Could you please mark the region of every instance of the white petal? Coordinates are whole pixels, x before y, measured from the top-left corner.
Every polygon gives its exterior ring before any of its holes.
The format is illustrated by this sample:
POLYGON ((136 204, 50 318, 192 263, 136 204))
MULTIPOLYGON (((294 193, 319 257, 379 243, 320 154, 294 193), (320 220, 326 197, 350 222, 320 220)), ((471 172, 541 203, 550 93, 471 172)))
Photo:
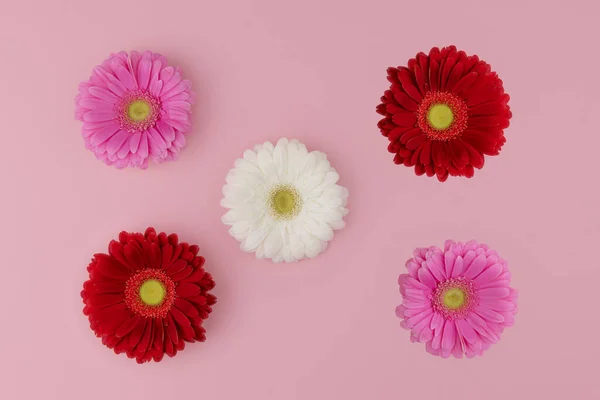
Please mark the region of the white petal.
POLYGON ((311 218, 307 218, 304 224, 305 229, 311 234, 316 237, 320 240, 325 241, 330 241, 333 237, 333 231, 329 225, 322 220, 318 220, 311 218))
POLYGON ((264 227, 260 227, 251 231, 248 235, 244 241, 241 246, 242 249, 247 252, 251 252, 256 251, 257 247, 263 242, 267 234, 267 229, 264 227))
POLYGON ((280 251, 282 247, 283 243, 283 239, 280 231, 276 227, 271 230, 264 241, 265 255, 268 258, 272 258, 276 256, 280 251))

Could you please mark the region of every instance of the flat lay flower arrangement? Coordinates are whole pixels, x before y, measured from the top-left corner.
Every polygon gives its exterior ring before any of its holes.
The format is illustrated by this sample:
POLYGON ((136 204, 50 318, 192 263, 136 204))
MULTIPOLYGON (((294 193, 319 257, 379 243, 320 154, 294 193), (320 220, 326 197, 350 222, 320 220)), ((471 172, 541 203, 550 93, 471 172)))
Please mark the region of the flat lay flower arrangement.
MULTIPOLYGON (((450 176, 471 178, 487 157, 498 155, 506 141, 504 133, 512 116, 502 81, 487 62, 451 46, 419 53, 405 65, 387 69, 388 87, 375 110, 383 117, 378 125, 395 163, 413 168, 416 175, 426 175, 444 183, 450 176)), ((212 311, 217 298, 210 292, 216 283, 205 269, 199 246, 180 241, 178 236, 149 228, 144 232, 123 232, 108 245, 108 254, 94 254, 88 268, 89 278, 83 285, 84 312, 92 330, 105 346, 139 362, 161 361, 165 355, 173 357, 189 343, 206 341, 206 331, 202 325, 212 311)), ((333 239, 335 232, 345 227, 349 195, 348 189, 339 184, 340 177, 324 152, 306 147, 300 140, 283 138, 274 143, 266 141, 242 152, 225 177, 221 203, 224 210, 221 220, 243 251, 275 263, 290 263, 319 256, 333 239)), ((478 357, 499 341, 504 329, 513 325, 517 308, 517 291, 512 287, 508 264, 495 250, 474 240, 465 243, 448 240, 442 249, 435 246, 416 249, 398 280, 402 303, 395 309, 402 328, 410 330, 410 341, 424 343, 427 352, 444 358, 478 357)), ((75 118, 81 121, 84 146, 103 162, 116 168, 135 167, 146 169, 151 161, 158 163, 177 159, 192 128, 191 111, 195 96, 181 69, 170 65, 165 57, 157 53, 132 51, 113 54, 93 69, 90 78, 81 83, 75 101, 75 118)))

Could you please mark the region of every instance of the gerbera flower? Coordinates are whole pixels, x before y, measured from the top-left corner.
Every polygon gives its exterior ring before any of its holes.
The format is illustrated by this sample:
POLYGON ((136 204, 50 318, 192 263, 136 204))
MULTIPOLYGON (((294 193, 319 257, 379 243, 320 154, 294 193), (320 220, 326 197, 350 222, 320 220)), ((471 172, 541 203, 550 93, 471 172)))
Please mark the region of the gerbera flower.
POLYGON ((417 175, 437 176, 440 181, 445 181, 449 175, 472 177, 476 168, 481 169, 484 164, 484 155, 498 155, 505 140, 503 130, 508 127, 512 115, 508 105, 509 95, 504 92, 503 82, 487 63, 476 56, 468 56, 453 45, 442 49, 432 48, 428 55, 421 53, 408 61, 408 67, 388 68, 387 73, 391 86, 381 99, 382 103, 377 108, 377 112, 385 117, 377 124, 390 143, 387 150, 395 154, 394 163, 414 167, 417 175))
POLYGON ((447 358, 451 355, 457 358, 480 355, 499 339, 505 327, 512 326, 517 309, 517 292, 510 285, 511 276, 507 268, 507 262, 486 245, 471 240, 465 244, 446 241, 444 250, 435 247, 416 249, 413 257, 406 264, 409 273, 400 275, 399 279, 400 291, 403 297, 402 305, 397 307, 396 314, 402 319, 401 326, 411 331, 411 341, 426 343, 427 352, 447 358))
POLYGON ((94 152, 97 158, 108 164, 121 168, 129 166, 147 168, 149 158, 156 162, 175 159, 186 142, 184 134, 191 130, 190 109, 194 99, 190 81, 182 79, 180 68, 168 66, 166 58, 158 54, 147 51, 142 54, 134 51, 130 53, 122 52, 112 55, 100 65, 95 67, 89 80, 81 83, 76 98, 75 118, 84 122, 82 132, 86 147, 94 152))
POLYGON ((85 282, 81 293, 85 306, 83 312, 89 319, 91 328, 107 347, 114 349, 115 353, 126 353, 129 358, 135 358, 138 363, 162 360, 164 353, 172 357, 185 348, 185 342, 205 341, 205 331, 201 324, 212 311, 211 307, 216 301, 216 297, 208 293, 215 285, 211 275, 203 270, 204 258, 198 255, 200 247, 179 241, 176 234, 157 233, 153 228, 148 228, 144 234, 121 232, 118 241, 110 241, 108 254, 95 254, 88 268, 90 279, 85 282))
POLYGON ((230 209, 222 218, 223 223, 231 226, 229 233, 240 242, 242 250, 256 253, 257 258, 269 258, 276 262, 292 262, 307 257, 315 257, 326 249, 328 241, 333 238, 333 231, 344 227, 343 217, 349 212, 346 208, 348 190, 336 184, 339 178, 338 173, 331 167, 326 154, 316 151, 308 152, 305 146, 297 141, 281 138, 274 147, 269 141, 257 146, 252 150, 246 150, 243 155, 243 159, 236 160, 235 167, 228 173, 223 191, 224 197, 221 202, 223 207, 230 209))

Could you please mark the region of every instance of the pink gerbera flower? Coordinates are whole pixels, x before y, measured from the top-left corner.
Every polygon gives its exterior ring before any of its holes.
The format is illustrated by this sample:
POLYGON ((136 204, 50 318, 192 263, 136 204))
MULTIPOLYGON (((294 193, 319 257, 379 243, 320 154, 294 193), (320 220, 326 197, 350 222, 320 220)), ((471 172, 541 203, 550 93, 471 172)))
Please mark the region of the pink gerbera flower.
POLYGON ((175 159, 186 142, 185 135, 191 129, 190 111, 194 98, 190 81, 182 79, 180 68, 168 66, 166 58, 158 54, 147 51, 142 54, 134 51, 129 54, 125 52, 110 55, 102 64, 94 68, 90 79, 81 83, 76 98, 75 118, 84 122, 82 132, 86 147, 94 152, 97 158, 108 164, 121 168, 129 166, 147 168, 149 158, 156 162, 175 159))
POLYGON ((409 273, 400 275, 399 279, 400 291, 403 297, 402 305, 397 307, 396 314, 402 319, 401 326, 411 331, 411 341, 426 343, 427 352, 446 358, 451 355, 461 359, 464 353, 468 358, 480 355, 499 339, 504 328, 513 325, 517 307, 517 291, 510 287, 511 276, 507 268, 507 262, 499 257, 498 253, 487 246, 472 240, 466 244, 447 241, 443 251, 435 246, 414 250, 414 256, 406 264, 409 273))

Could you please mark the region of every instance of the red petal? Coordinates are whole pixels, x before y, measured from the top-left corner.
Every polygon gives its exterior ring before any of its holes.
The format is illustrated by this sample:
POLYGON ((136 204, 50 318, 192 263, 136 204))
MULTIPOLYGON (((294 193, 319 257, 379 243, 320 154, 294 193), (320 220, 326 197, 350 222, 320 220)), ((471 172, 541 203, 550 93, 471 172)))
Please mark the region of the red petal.
POLYGON ((422 100, 422 96, 419 90, 415 84, 412 74, 409 69, 401 66, 398 70, 398 77, 405 92, 417 102, 419 102, 422 100))
POLYGON ((394 123, 400 126, 413 126, 415 125, 417 121, 417 117, 415 113, 406 111, 393 115, 392 119, 394 123))
POLYGON ((151 243, 150 248, 149 260, 150 262, 150 267, 154 269, 160 269, 161 267, 161 263, 162 259, 159 245, 156 243, 151 243))
POLYGON ((120 282, 112 281, 106 282, 86 281, 92 285, 93 289, 96 293, 123 293, 125 288, 125 282, 120 282))
POLYGON ((476 72, 470 72, 462 77, 454 86, 453 91, 454 93, 459 94, 464 90, 468 88, 477 79, 478 75, 476 72))
POLYGON ((419 89, 421 94, 423 95, 427 92, 426 85, 425 77, 424 73, 420 67, 421 66, 415 65, 414 68, 413 72, 415 77, 415 80, 419 89))
POLYGON ((89 297, 88 304, 94 307, 102 308, 112 306, 119 303, 124 302, 124 294, 97 294, 89 297))
POLYGON ((174 247, 178 245, 178 238, 177 234, 170 234, 168 237, 169 243, 174 247))
POLYGON ((179 342, 179 338, 175 324, 175 323, 171 314, 172 313, 169 313, 163 322, 164 322, 164 327, 167 334, 170 339, 173 343, 175 345, 179 342))
POLYGON ((115 333, 115 336, 119 338, 125 336, 131 332, 137 325, 137 324, 141 322, 141 317, 138 315, 133 315, 133 316, 124 322, 120 325, 115 333))
POLYGON ((406 142, 406 147, 411 150, 416 150, 423 142, 427 140, 427 136, 425 134, 420 134, 422 135, 414 137, 406 142))
POLYGON ((90 275, 93 279, 96 274, 108 278, 123 281, 127 280, 131 275, 131 271, 121 263, 111 256, 106 255, 102 254, 95 255, 96 263, 93 271, 90 272, 90 275))
POLYGON ((137 270, 137 266, 130 263, 126 258, 124 254, 124 246, 117 241, 113 240, 109 244, 109 254, 115 258, 120 264, 129 269, 133 271, 137 270))
POLYGON ((145 232, 144 235, 146 238, 156 236, 156 230, 152 227, 148 227, 145 232))
POLYGON ((432 158, 435 166, 439 166, 446 167, 450 164, 450 160, 447 147, 444 143, 437 141, 433 141, 432 146, 432 158))
POLYGON ((162 249, 162 262, 161 264, 163 269, 167 269, 170 266, 171 262, 171 258, 173 254, 173 248, 171 245, 167 244, 167 245, 162 246, 161 251, 162 249))
MULTIPOLYGON (((401 143, 405 144, 411 139, 424 134, 421 130, 420 128, 413 128, 409 130, 405 133, 405 134, 401 136, 400 141, 401 143)), ((409 153, 412 154, 412 153, 413 152, 409 153)))
POLYGON ((143 357, 150 348, 150 345, 153 334, 153 319, 148 318, 146 321, 146 325, 144 331, 144 333, 141 338, 137 346, 136 347, 135 352, 138 357, 143 357))
POLYGON ((177 287, 176 289, 176 293, 180 296, 185 297, 191 297, 199 295, 201 291, 200 287, 192 283, 184 282, 180 282, 177 287))
POLYGON ((491 155, 496 155, 498 152, 498 148, 501 143, 502 133, 500 130, 499 137, 497 132, 481 130, 476 130, 468 129, 463 132, 462 137, 463 141, 468 143, 472 145, 476 149, 484 154, 491 155))
POLYGON ((167 233, 162 232, 158 234, 158 242, 161 247, 164 246, 168 245, 168 238, 166 234, 167 233))
POLYGON ((182 312, 186 315, 190 317, 194 317, 198 315, 198 311, 195 306, 188 301, 182 298, 176 298, 174 305, 182 312))
POLYGON ((137 246, 137 242, 131 240, 130 244, 126 244, 123 248, 123 252, 124 256, 128 263, 132 268, 135 271, 144 267, 141 252, 137 246))
POLYGON ((432 91, 438 91, 439 89, 439 63, 436 61, 432 60, 430 66, 430 72, 429 76, 430 86, 432 91))
POLYGON ((453 161, 458 165, 463 166, 469 163, 469 156, 467 151, 460 140, 453 140, 447 143, 449 147, 451 152, 453 161))
POLYGON ((198 255, 200 249, 199 246, 195 245, 191 245, 189 249, 195 257, 198 255))
POLYGON ((139 342, 145 330, 146 324, 146 319, 144 319, 138 323, 127 338, 130 349, 133 349, 139 342))
POLYGON ((431 141, 428 141, 423 145, 422 150, 420 156, 420 160, 421 164, 426 165, 431 163, 431 141))
POLYGON ((164 332, 163 319, 157 318, 155 319, 154 320, 154 334, 153 347, 161 351, 162 353, 164 346, 164 332))
POLYGON ((195 303, 199 305, 207 305, 208 303, 208 301, 206 297, 202 296, 195 296, 193 297, 189 297, 186 299, 187 301, 195 303))
POLYGON ((393 94, 396 101, 397 101, 400 106, 409 111, 416 112, 418 109, 418 103, 413 100, 410 96, 403 92, 397 92, 393 94))
POLYGON ((173 275, 185 269, 187 265, 187 263, 185 260, 179 259, 172 264, 166 269, 166 273, 169 275, 173 275))
POLYGON ((435 169, 437 177, 440 182, 444 182, 447 180, 448 174, 448 170, 441 167, 436 167, 435 169))
POLYGON ((458 82, 459 82, 463 75, 464 69, 464 65, 460 62, 456 64, 456 65, 453 69, 448 79, 448 81, 446 85, 446 90, 449 91, 453 91, 454 88, 458 82))
POLYGON ((193 268, 188 266, 182 271, 181 271, 178 273, 171 275, 171 279, 175 282, 181 281, 182 280, 190 275, 194 270, 193 268))
POLYGON ((462 141, 462 145, 465 147, 469 154, 470 164, 474 167, 480 169, 483 167, 484 163, 484 158, 483 154, 476 149, 467 142, 462 141))
POLYGON ((456 64, 458 57, 456 54, 452 54, 447 57, 443 66, 443 69, 440 76, 441 90, 443 91, 447 90, 447 83, 449 80, 450 75, 452 70, 456 64))
POLYGON ((170 309, 170 313, 177 325, 181 329, 181 333, 184 340, 192 340, 195 334, 190 321, 181 311, 175 307, 170 309))
POLYGON ((203 278, 206 273, 201 267, 197 267, 191 275, 184 279, 183 278, 183 282, 199 282, 203 278))

